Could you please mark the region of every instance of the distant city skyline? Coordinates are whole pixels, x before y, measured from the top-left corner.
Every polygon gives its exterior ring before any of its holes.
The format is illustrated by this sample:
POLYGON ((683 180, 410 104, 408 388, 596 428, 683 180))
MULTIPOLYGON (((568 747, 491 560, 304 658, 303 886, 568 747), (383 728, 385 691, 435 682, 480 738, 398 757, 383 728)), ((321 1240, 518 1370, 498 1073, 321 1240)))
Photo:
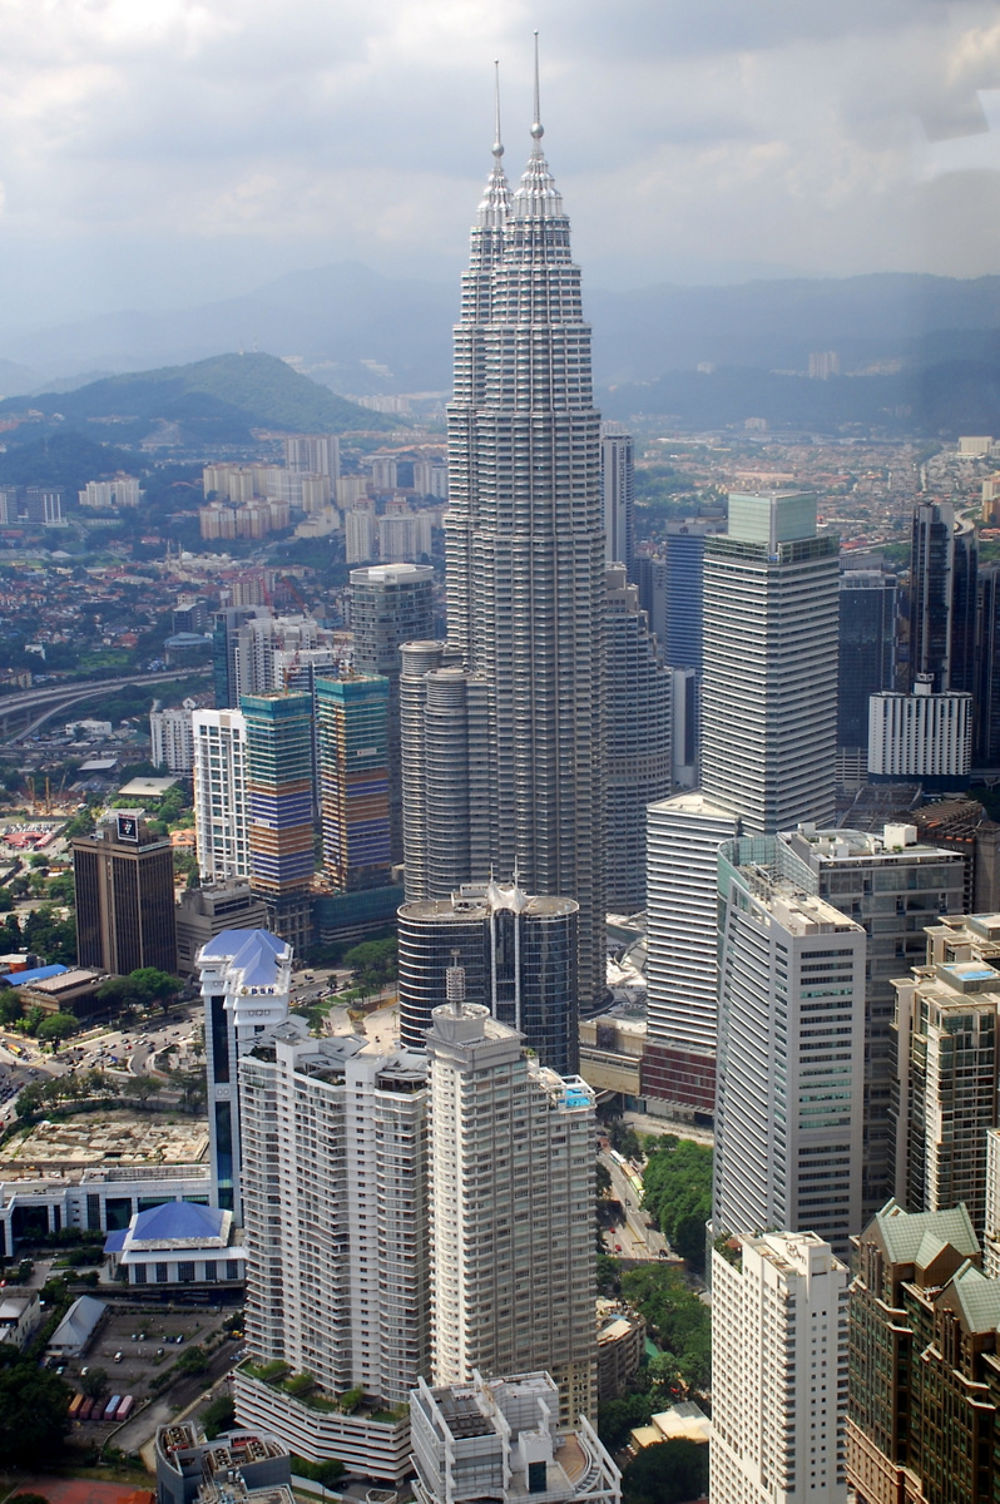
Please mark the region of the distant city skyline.
POLYGON ((1000 26, 987 0, 942 6, 926 0, 855 0, 827 10, 783 0, 764 9, 719 0, 697 7, 637 0, 613 10, 587 0, 568 14, 552 0, 495 10, 423 5, 419 17, 397 0, 372 8, 348 0, 334 12, 305 0, 291 13, 267 0, 208 0, 196 7, 168 0, 139 16, 127 7, 68 0, 55 11, 7 15, 0 107, 0 268, 8 293, 5 327, 39 325, 129 307, 165 308, 241 294, 286 272, 350 260, 440 282, 458 271, 469 185, 479 181, 479 143, 490 118, 490 61, 501 59, 505 132, 511 150, 528 139, 531 29, 541 28, 547 119, 565 146, 561 174, 581 262, 593 287, 898 270, 974 277, 1000 269, 993 229, 1000 215, 1000 26))

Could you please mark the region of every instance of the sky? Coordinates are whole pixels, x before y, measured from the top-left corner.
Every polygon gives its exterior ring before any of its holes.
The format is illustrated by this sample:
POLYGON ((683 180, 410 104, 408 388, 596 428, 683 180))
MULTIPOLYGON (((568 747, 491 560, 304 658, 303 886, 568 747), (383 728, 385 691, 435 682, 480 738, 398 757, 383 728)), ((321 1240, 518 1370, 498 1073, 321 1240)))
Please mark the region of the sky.
POLYGON ((574 253, 592 287, 907 270, 968 277, 1000 271, 1000 4, 993 0, 541 0, 222 0, 0 0, 0 324, 30 327, 117 309, 184 307, 243 292, 290 271, 350 260, 435 282, 455 277, 461 266, 493 139, 493 58, 500 59, 505 166, 516 182, 530 148, 532 31, 541 32, 541 94, 545 149, 572 221, 574 253))

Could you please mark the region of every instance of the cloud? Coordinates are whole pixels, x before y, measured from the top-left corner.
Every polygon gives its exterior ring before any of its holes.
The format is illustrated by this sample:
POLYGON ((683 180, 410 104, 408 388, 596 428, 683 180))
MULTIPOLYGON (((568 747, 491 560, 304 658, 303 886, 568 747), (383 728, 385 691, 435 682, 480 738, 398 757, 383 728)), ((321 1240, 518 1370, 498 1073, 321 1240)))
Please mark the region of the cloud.
MULTIPOLYGON (((492 58, 501 56, 508 171, 516 180, 529 150, 532 27, 542 28, 544 141, 573 221, 579 260, 622 282, 752 264, 821 273, 900 268, 973 273, 991 261, 994 241, 944 233, 930 217, 962 194, 936 179, 976 172, 979 193, 992 203, 996 169, 994 91, 1000 90, 1000 24, 988 0, 842 0, 834 7, 789 0, 622 0, 613 8, 596 0, 514 0, 503 8, 473 0, 322 0, 43 0, 29 11, 20 0, 0 0, 0 174, 7 191, 2 226, 7 248, 58 243, 67 262, 103 233, 143 248, 133 272, 137 297, 164 273, 155 245, 187 245, 186 267, 236 241, 249 269, 256 244, 270 270, 284 236, 290 264, 345 257, 448 275, 461 262, 492 139, 492 58)), ((97 275, 88 282, 92 298, 122 295, 97 275)), ((55 248, 37 265, 58 265, 55 248)))

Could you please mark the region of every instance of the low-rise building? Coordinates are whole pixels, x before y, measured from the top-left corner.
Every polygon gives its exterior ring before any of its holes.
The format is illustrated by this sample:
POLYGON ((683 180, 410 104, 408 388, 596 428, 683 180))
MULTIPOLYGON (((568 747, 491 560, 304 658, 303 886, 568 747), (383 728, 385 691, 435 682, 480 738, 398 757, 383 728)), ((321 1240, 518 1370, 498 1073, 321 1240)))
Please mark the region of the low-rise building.
POLYGON ((113 1274, 123 1269, 130 1286, 202 1285, 241 1284, 245 1273, 245 1252, 240 1231, 234 1227, 232 1211, 182 1202, 168 1202, 134 1214, 127 1229, 110 1232, 103 1247, 113 1274))

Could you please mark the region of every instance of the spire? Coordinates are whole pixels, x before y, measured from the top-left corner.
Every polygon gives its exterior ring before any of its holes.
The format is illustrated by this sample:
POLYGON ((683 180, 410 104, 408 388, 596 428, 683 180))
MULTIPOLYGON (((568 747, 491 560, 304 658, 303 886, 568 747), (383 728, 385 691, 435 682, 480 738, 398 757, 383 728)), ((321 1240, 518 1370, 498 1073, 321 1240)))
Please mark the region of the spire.
POLYGON ((533 139, 532 156, 542 156, 540 143, 544 133, 544 128, 541 122, 540 100, 539 63, 539 33, 537 28, 534 32, 534 100, 533 121, 530 133, 533 139))
POLYGON ((502 165, 504 150, 501 137, 499 79, 499 61, 494 59, 495 79, 495 129, 492 150, 494 164, 478 209, 478 225, 484 229, 503 229, 510 206, 510 190, 502 165))
POLYGON ((534 76, 533 121, 531 127, 532 147, 528 165, 514 196, 513 217, 520 220, 531 218, 551 219, 563 217, 562 202, 544 155, 541 143, 544 131, 540 116, 539 32, 534 32, 534 76))

